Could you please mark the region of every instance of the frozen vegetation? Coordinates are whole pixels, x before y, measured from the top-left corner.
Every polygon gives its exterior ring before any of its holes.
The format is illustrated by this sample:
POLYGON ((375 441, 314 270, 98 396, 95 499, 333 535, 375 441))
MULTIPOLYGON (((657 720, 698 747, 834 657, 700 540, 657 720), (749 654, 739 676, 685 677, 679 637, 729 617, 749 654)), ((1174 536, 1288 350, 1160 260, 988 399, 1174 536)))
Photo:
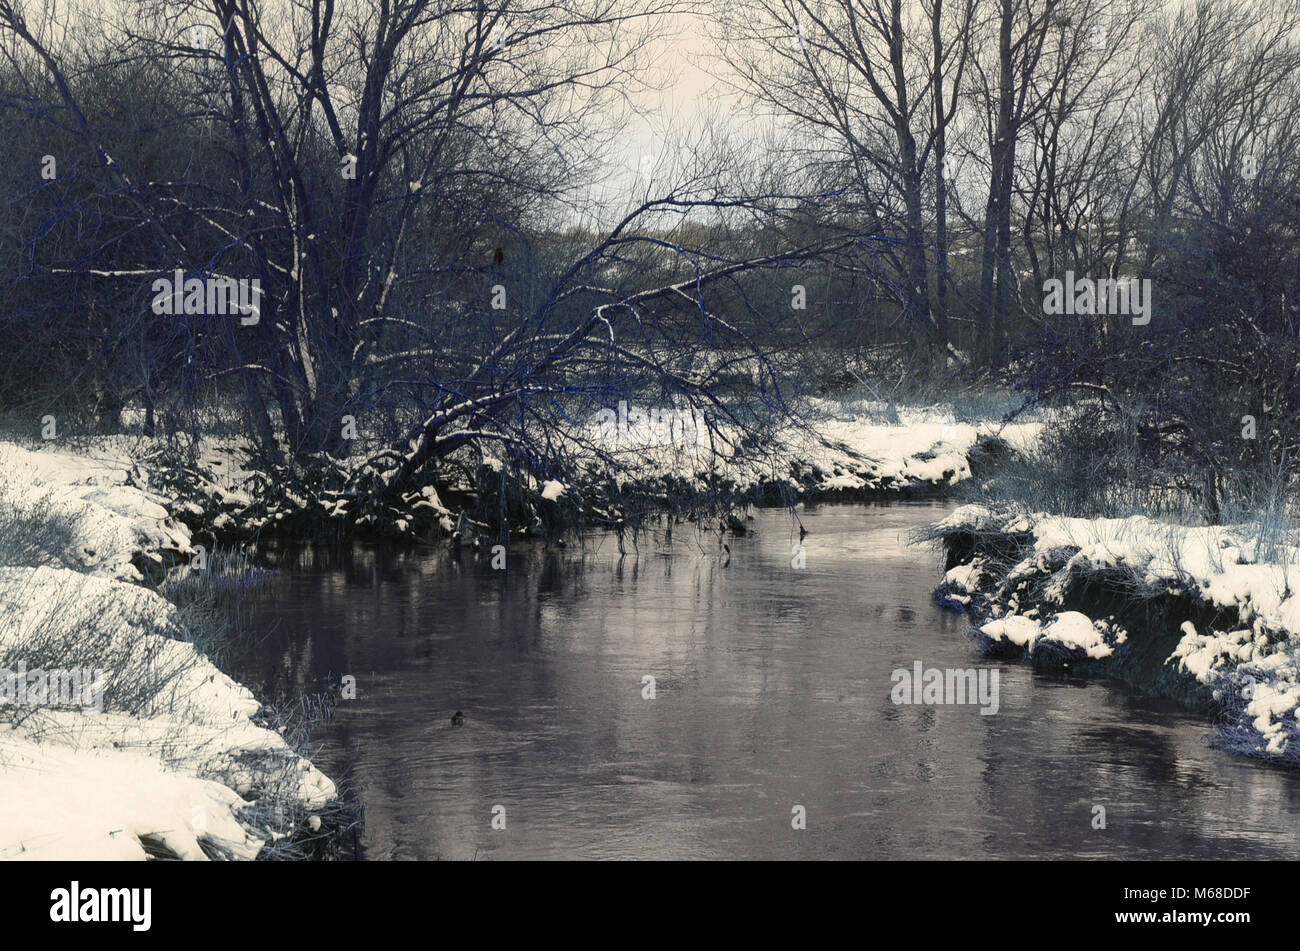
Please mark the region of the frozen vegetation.
POLYGON ((1075 518, 1026 513, 1011 506, 969 505, 960 508, 931 531, 946 544, 949 566, 940 598, 973 614, 975 638, 989 654, 1024 657, 1041 666, 1096 670, 1124 677, 1143 687, 1215 710, 1221 719, 1216 743, 1225 749, 1300 765, 1300 538, 1271 536, 1258 525, 1186 526, 1135 515, 1123 518, 1075 518))
POLYGON ((494 445, 466 447, 418 484, 394 493, 379 489, 392 477, 399 460, 361 438, 345 458, 319 457, 313 466, 284 472, 254 460, 249 442, 237 436, 204 437, 190 458, 171 458, 158 482, 173 499, 172 511, 193 529, 231 540, 272 532, 293 538, 359 536, 432 540, 499 534, 502 514, 507 531, 551 537, 575 526, 626 528, 670 512, 687 517, 718 513, 746 504, 789 504, 816 499, 859 500, 941 493, 969 478, 981 455, 1031 440, 1039 425, 1035 422, 999 423, 994 415, 960 418, 951 405, 899 406, 882 401, 814 399, 801 405, 799 414, 757 445, 716 420, 698 426, 688 414, 634 407, 592 415, 581 438, 557 440, 558 468, 545 475, 515 468, 494 445))
POLYGON ((320 827, 311 814, 336 799, 334 784, 290 748, 281 734, 259 722, 260 705, 248 690, 221 672, 199 648, 183 611, 141 583, 191 554, 190 532, 167 512, 167 500, 141 487, 142 472, 108 442, 93 457, 57 450, 34 451, 0 443, 0 678, 0 809, 0 859, 253 858, 300 823, 320 827), (55 702, 49 671, 92 671, 95 679, 69 702, 55 702))

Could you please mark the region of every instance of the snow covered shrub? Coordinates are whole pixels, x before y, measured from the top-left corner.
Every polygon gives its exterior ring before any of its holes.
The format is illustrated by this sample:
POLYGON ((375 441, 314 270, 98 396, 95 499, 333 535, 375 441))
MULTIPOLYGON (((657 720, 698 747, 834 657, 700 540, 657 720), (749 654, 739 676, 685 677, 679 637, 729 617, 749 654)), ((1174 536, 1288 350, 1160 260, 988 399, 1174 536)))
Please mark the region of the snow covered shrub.
MULTIPOLYGON (((103 697, 103 710, 135 716, 153 716, 185 712, 203 701, 194 695, 195 679, 208 663, 189 643, 177 643, 188 636, 176 611, 154 593, 132 585, 80 575, 64 569, 4 568, 0 570, 0 668, 14 670, 24 664, 27 670, 101 669, 106 672, 103 697)), ((12 721, 27 719, 33 711, 31 707, 0 706, 0 714, 12 721)))
POLYGON ((971 597, 969 590, 964 584, 946 581, 935 590, 934 595, 937 604, 945 610, 957 613, 965 613, 969 608, 971 597))
POLYGON ((1215 694, 1220 706, 1218 731, 1211 743, 1217 748, 1296 766, 1300 766, 1300 687, 1297 666, 1300 656, 1297 651, 1284 663, 1268 663, 1274 658, 1227 668, 1215 683, 1215 694))
POLYGON ((1014 660, 1022 658, 1040 633, 1040 625, 1032 619, 1016 616, 991 621, 980 627, 971 627, 967 633, 975 643, 981 654, 992 659, 1014 660))
POLYGON ((428 483, 390 490, 385 477, 396 463, 383 452, 367 458, 340 460, 323 453, 307 457, 291 465, 246 459, 239 480, 226 484, 207 466, 183 455, 171 455, 159 462, 159 483, 175 502, 175 509, 194 531, 208 534, 226 542, 272 535, 297 541, 339 541, 351 533, 366 537, 421 538, 438 531, 450 533, 453 526, 450 511, 441 504, 436 489, 428 483))
POLYGON ((0 491, 0 565, 18 567, 34 567, 59 563, 53 553, 69 551, 77 534, 72 513, 68 509, 58 507, 49 495, 32 504, 20 504, 6 493, 0 491))

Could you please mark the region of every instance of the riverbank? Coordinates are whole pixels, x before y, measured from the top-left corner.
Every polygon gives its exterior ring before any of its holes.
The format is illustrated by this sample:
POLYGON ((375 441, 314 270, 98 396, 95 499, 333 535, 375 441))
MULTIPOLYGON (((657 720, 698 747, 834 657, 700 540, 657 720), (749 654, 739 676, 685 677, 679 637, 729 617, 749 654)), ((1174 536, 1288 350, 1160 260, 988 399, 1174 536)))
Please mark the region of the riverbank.
POLYGON ((1219 748, 1293 766, 1300 765, 1300 550, 1295 538, 1263 532, 1258 526, 1185 526, 1139 517, 1108 519, 1064 518, 981 505, 963 506, 922 536, 944 546, 947 574, 937 593, 940 602, 972 616, 972 637, 989 656, 1024 659, 1036 667, 1120 677, 1145 690, 1215 714, 1218 727, 1213 742, 1219 748))
POLYGON ((608 529, 633 532, 666 519, 694 520, 717 519, 735 526, 734 512, 747 507, 818 501, 864 501, 944 495, 1006 453, 1031 441, 1041 427, 1036 421, 1003 424, 994 417, 961 421, 951 406, 902 407, 870 400, 815 400, 805 406, 799 422, 788 425, 763 444, 670 438, 667 429, 646 424, 602 434, 593 426, 593 443, 571 448, 567 467, 548 475, 515 470, 494 448, 467 447, 398 495, 376 493, 394 463, 360 445, 347 459, 321 457, 287 468, 254 463, 251 447, 239 437, 209 437, 185 460, 160 449, 145 459, 155 485, 175 501, 171 510, 194 534, 215 543, 238 544, 252 539, 409 541, 460 544, 512 535, 558 541, 572 531, 608 529))
POLYGON ((312 839, 328 834, 338 795, 333 783, 295 750, 252 693, 222 672, 206 655, 204 637, 213 633, 198 613, 180 609, 147 585, 195 554, 188 528, 168 513, 169 500, 131 483, 139 468, 106 443, 101 452, 35 451, 0 443, 0 707, 0 859, 247 859, 312 850, 312 839))

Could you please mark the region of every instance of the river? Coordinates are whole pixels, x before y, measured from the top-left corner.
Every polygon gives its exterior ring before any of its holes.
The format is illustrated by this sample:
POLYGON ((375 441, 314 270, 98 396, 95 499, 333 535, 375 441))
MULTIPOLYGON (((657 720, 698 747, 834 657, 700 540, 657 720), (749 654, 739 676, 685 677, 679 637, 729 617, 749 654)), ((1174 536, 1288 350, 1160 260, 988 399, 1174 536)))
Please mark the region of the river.
POLYGON ((907 544, 908 532, 943 516, 946 504, 830 505, 803 510, 805 568, 791 567, 799 528, 787 510, 760 510, 745 536, 728 536, 729 562, 713 534, 699 542, 691 525, 678 525, 672 545, 648 540, 622 558, 611 535, 553 553, 530 547, 512 552, 505 572, 467 551, 300 551, 256 597, 257 643, 234 662, 235 675, 269 695, 301 693, 350 675, 358 693, 315 733, 314 762, 364 804, 366 825, 356 850, 367 859, 708 858, 1292 858, 1300 852, 1300 775, 1207 748, 1208 721, 1120 684, 1036 674, 1024 665, 984 662, 964 635, 968 621, 938 608, 930 596, 943 571, 937 550, 907 544), (890 673, 918 662, 929 668, 995 667, 999 675, 999 711, 984 716, 977 705, 895 705, 890 673))

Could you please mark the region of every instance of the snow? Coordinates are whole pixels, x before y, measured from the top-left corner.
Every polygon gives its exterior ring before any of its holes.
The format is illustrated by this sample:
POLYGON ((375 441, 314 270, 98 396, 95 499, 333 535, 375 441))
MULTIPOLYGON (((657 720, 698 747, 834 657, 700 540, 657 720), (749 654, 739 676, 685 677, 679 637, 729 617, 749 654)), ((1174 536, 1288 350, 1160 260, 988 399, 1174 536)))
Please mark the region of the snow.
POLYGON ((1113 648, 1105 642, 1103 631, 1090 618, 1079 612, 1068 611, 1060 613, 1046 625, 1030 617, 1019 615, 1009 615, 986 622, 979 630, 995 642, 1005 640, 1032 653, 1037 645, 1043 642, 1055 642, 1069 649, 1082 651, 1088 657, 1098 659, 1113 655, 1113 648))
POLYGON ((1255 646, 1255 635, 1248 629, 1226 632, 1200 634, 1189 620, 1183 623, 1180 629, 1183 635, 1169 660, 1178 662, 1179 669, 1191 674, 1202 684, 1211 684, 1217 680, 1226 667, 1252 658, 1255 646))
POLYGON ((73 645, 88 629, 107 638, 105 643, 96 642, 93 649, 108 656, 146 655, 154 671, 175 672, 150 700, 153 705, 170 711, 182 706, 197 718, 227 720, 256 713, 259 706, 249 691, 203 660, 190 642, 173 639, 185 634, 177 610, 160 596, 148 589, 107 579, 88 577, 67 569, 43 567, 37 568, 0 568, 0 649, 19 653, 37 631, 44 649, 53 642, 73 645))
POLYGON ((1042 628, 1038 621, 1022 616, 1012 615, 991 621, 981 627, 982 632, 995 641, 1006 640, 1018 646, 1031 648, 1042 635, 1042 628))
POLYGON ((1185 526, 1159 522, 1143 516, 1109 519, 1088 519, 1041 515, 1020 515, 1000 519, 981 505, 959 507, 938 526, 940 530, 964 527, 979 531, 992 530, 1034 532, 1034 551, 1042 554, 1058 548, 1078 548, 1071 565, 1096 570, 1122 567, 1134 573, 1145 585, 1161 588, 1177 584, 1193 584, 1212 605, 1243 611, 1248 618, 1276 630, 1300 631, 1300 594, 1287 594, 1300 591, 1300 548, 1291 548, 1286 557, 1276 563, 1252 564, 1253 543, 1247 526, 1185 526))
POLYGON ((58 548, 45 552, 48 562, 95 575, 137 581, 142 577, 132 562, 138 552, 157 562, 163 549, 185 554, 191 552, 189 531, 170 519, 160 497, 125 483, 131 465, 124 457, 110 453, 96 457, 55 450, 35 452, 7 443, 0 443, 0 511, 19 520, 52 518, 70 529, 58 548))
POLYGON ((719 427, 722 438, 711 440, 707 430, 696 434, 689 408, 633 403, 626 415, 638 410, 642 418, 639 425, 632 420, 616 432, 609 422, 610 408, 602 421, 596 413, 587 427, 587 439, 627 467, 630 480, 670 476, 705 487, 718 477, 745 492, 773 480, 788 480, 824 493, 903 489, 952 485, 970 477, 969 453, 981 435, 996 435, 1014 446, 1028 446, 1042 429, 1039 421, 1003 425, 988 420, 978 424, 958 422, 951 406, 897 406, 879 401, 811 399, 801 404, 800 413, 808 425, 789 425, 776 432, 760 451, 737 455, 726 446, 732 431, 725 424, 719 427), (685 419, 684 431, 674 439, 669 425, 652 426, 647 417, 656 410, 663 417, 685 419), (777 460, 796 460, 801 473, 813 473, 812 479, 797 478, 777 460))
POLYGON ((842 404, 818 400, 813 407, 828 416, 815 422, 816 438, 792 432, 785 439, 808 465, 827 474, 816 486, 821 491, 867 488, 952 485, 970 477, 969 453, 981 434, 996 434, 1016 444, 1027 440, 1041 428, 1038 423, 1023 423, 1004 428, 989 421, 978 425, 954 422, 951 410, 941 407, 894 407, 891 414, 886 405, 864 401, 842 404))
POLYGON ((1293 683, 1282 688, 1262 683, 1254 687, 1252 700, 1247 706, 1247 714, 1253 718, 1253 726, 1267 741, 1266 748, 1268 752, 1276 754, 1285 751, 1287 738, 1283 732, 1284 721, 1288 716, 1295 719, 1297 706, 1300 706, 1300 684, 1293 683))
MULTIPOLYGON (((594 411, 565 436, 556 435, 557 454, 575 475, 567 484, 554 479, 527 482, 546 502, 588 491, 598 496, 611 481, 623 489, 654 488, 671 479, 673 490, 693 489, 705 496, 720 491, 751 495, 778 484, 798 495, 906 492, 953 484, 970 477, 969 452, 982 436, 996 436, 1013 445, 1028 445, 1041 429, 1041 422, 1022 422, 1008 427, 989 421, 973 423, 958 422, 952 406, 901 407, 879 401, 814 399, 802 401, 803 424, 790 424, 753 445, 737 450, 738 433, 725 423, 711 433, 702 411, 680 402, 625 401, 628 405, 594 411)), ((225 530, 254 532, 279 517, 264 510, 244 488, 266 478, 253 470, 248 441, 229 437, 201 439, 198 469, 190 484, 203 498, 189 497, 182 504, 187 512, 225 530)), ((457 516, 432 494, 428 499, 404 495, 407 512, 391 511, 382 517, 357 515, 356 525, 393 529, 400 515, 408 530, 429 524, 425 516, 431 515, 450 533, 457 516)), ((383 445, 373 442, 335 463, 343 474, 364 466, 383 445)), ((489 443, 472 462, 498 472, 505 466, 504 449, 489 443)), ((351 515, 349 502, 327 494, 315 500, 332 519, 351 515)))
POLYGON ((244 804, 239 795, 221 784, 168 771, 150 757, 137 753, 98 750, 91 752, 54 748, 0 731, 0 860, 142 860, 147 857, 140 839, 146 835, 183 859, 206 859, 199 845, 200 837, 216 842, 243 858, 254 858, 264 842, 248 833, 233 816, 236 809, 244 804))
MULTIPOLYGON (((1005 574, 1008 582, 1044 573, 1052 552, 1072 551, 1064 566, 1055 571, 1044 590, 1045 602, 1059 601, 1072 576, 1103 571, 1121 571, 1150 592, 1182 593, 1230 618, 1225 630, 1200 630, 1190 621, 1181 624, 1181 639, 1165 662, 1199 683, 1214 687, 1216 697, 1227 700, 1234 691, 1244 702, 1245 715, 1259 738, 1258 753, 1285 754, 1291 737, 1300 734, 1300 548, 1296 539, 1283 539, 1268 561, 1257 563, 1258 528, 1246 525, 1184 526, 1143 517, 1083 519, 1022 512, 994 512, 983 505, 960 506, 936 527, 936 532, 1031 533, 1032 541, 1024 559, 1005 574)), ((1031 620, 1015 616, 1016 605, 1012 594, 1008 616, 989 621, 980 629, 994 641, 1005 639, 1030 648, 1044 640, 1055 640, 1095 658, 1110 656, 1114 648, 1104 639, 1105 627, 1076 612, 1063 612, 1037 636, 1031 620)), ((972 594, 981 579, 979 559, 963 572, 953 569, 946 580, 972 594)))
POLYGON ((10 717, 0 705, 0 859, 144 859, 143 839, 184 859, 206 859, 200 843, 237 858, 254 858, 266 840, 246 814, 253 798, 269 788, 309 809, 323 806, 337 795, 332 782, 292 750, 280 734, 253 721, 261 708, 249 690, 225 675, 188 641, 180 612, 157 593, 132 582, 141 579, 133 561, 192 553, 188 531, 170 519, 162 498, 126 482, 133 469, 127 456, 106 446, 94 456, 52 448, 39 452, 0 442, 0 513, 17 520, 28 546, 24 565, 0 566, 0 665, 55 666, 105 670, 103 709, 32 706, 10 717), (61 530, 43 533, 38 527, 55 521, 61 530))
POLYGON ((1069 611, 1060 613, 1046 626, 1042 638, 1047 641, 1054 641, 1067 647, 1081 649, 1089 658, 1098 659, 1110 656, 1114 653, 1113 648, 1105 642, 1102 630, 1089 618, 1080 612, 1069 611))

